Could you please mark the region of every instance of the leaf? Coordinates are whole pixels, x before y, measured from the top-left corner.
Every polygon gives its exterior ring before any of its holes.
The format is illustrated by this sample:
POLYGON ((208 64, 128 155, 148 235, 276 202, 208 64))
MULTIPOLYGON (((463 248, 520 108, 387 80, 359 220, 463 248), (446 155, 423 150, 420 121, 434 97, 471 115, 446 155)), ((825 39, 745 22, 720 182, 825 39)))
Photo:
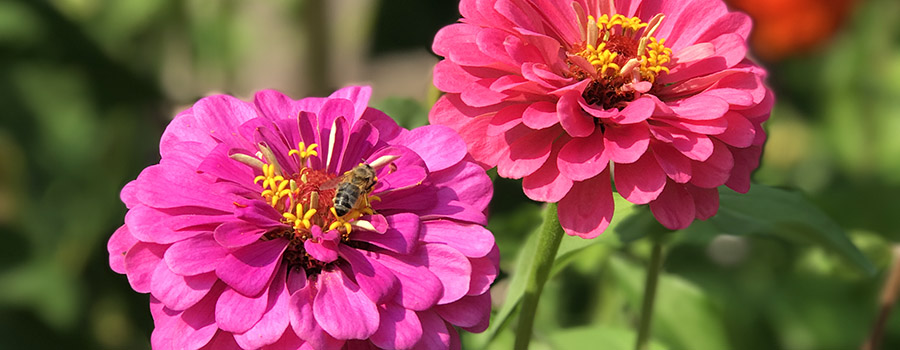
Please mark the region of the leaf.
MULTIPOLYGON (((616 350, 630 350, 634 348, 634 344, 637 336, 634 330, 609 326, 588 326, 565 329, 555 332, 549 335, 548 339, 555 349, 593 349, 616 350)), ((660 343, 651 341, 649 345, 649 350, 662 350, 667 349, 660 343)))
MULTIPOLYGON (((652 338, 662 341, 670 347, 676 349, 729 349, 721 313, 702 290, 685 279, 670 274, 662 273, 660 277, 652 323, 652 338)), ((627 296, 633 309, 639 311, 643 294, 645 270, 614 254, 609 261, 609 267, 617 283, 627 296)))
POLYGON ((747 235, 752 234, 771 235, 797 242, 818 244, 837 253, 869 275, 874 275, 875 269, 872 264, 849 239, 843 229, 829 217, 799 193, 755 184, 747 194, 741 194, 725 189, 720 189, 720 207, 717 215, 709 220, 723 233, 738 235, 747 235))

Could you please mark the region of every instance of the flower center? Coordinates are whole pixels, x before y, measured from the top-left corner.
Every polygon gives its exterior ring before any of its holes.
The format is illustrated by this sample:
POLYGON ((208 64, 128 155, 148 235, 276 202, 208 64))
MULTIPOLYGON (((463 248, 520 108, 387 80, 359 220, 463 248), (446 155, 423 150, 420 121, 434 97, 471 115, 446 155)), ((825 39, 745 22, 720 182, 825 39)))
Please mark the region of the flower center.
POLYGON ((646 23, 635 17, 628 18, 619 14, 611 16, 603 15, 598 19, 589 15, 583 36, 586 41, 573 47, 568 54, 569 76, 580 80, 587 79, 591 80, 582 94, 587 103, 608 108, 624 108, 628 102, 651 90, 662 71, 668 73, 669 68, 665 65, 671 61, 671 50, 664 45, 665 39, 658 39, 652 36, 659 26, 664 16, 659 13, 646 23))
MULTIPOLYGON (((260 144, 260 151, 254 161, 248 160, 249 156, 240 156, 235 159, 260 169, 263 173, 254 179, 254 183, 260 184, 261 188, 260 196, 270 205, 282 214, 281 222, 290 228, 267 232, 261 239, 266 240, 281 238, 289 240, 289 245, 284 255, 284 259, 289 265, 303 267, 309 274, 318 272, 331 261, 320 261, 308 253, 305 246, 306 242, 329 245, 333 250, 339 242, 347 242, 354 227, 372 228, 371 223, 359 219, 364 215, 375 213, 369 203, 379 198, 369 194, 371 187, 361 189, 353 188, 351 171, 341 176, 308 167, 307 163, 308 159, 318 155, 317 144, 306 145, 301 141, 296 149, 291 149, 288 155, 298 160, 299 172, 286 175, 269 148, 260 144), (345 205, 336 210, 335 203, 336 196, 345 201, 348 196, 352 199, 349 205, 345 205)), ((378 180, 372 177, 371 184, 378 180)))

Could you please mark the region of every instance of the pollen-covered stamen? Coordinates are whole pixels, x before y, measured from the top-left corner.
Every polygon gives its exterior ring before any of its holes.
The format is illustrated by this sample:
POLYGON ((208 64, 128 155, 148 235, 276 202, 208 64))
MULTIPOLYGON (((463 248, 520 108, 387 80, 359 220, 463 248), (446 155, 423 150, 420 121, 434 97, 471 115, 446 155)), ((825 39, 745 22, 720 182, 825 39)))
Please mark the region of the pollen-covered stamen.
POLYGON ((630 101, 651 90, 658 76, 669 71, 667 65, 671 60, 672 51, 664 45, 665 39, 658 39, 653 36, 665 16, 658 14, 645 23, 637 17, 626 17, 620 14, 610 16, 602 15, 598 18, 587 16, 586 27, 583 33, 584 42, 570 49, 569 58, 569 76, 578 79, 591 79, 590 85, 583 91, 583 96, 588 103, 599 105, 605 108, 623 108, 630 101))
MULTIPOLYGON (((329 263, 317 260, 305 251, 308 244, 320 244, 318 237, 332 237, 348 243, 352 230, 359 228, 374 231, 374 225, 368 221, 360 220, 363 216, 375 214, 369 203, 381 199, 364 191, 360 193, 358 200, 346 214, 338 216, 333 204, 339 182, 349 181, 348 172, 342 175, 332 174, 322 170, 314 170, 308 166, 308 160, 319 155, 316 149, 318 145, 299 142, 298 147, 288 151, 288 156, 296 156, 298 167, 297 173, 291 174, 283 173, 283 168, 279 165, 273 152, 265 143, 258 143, 259 150, 255 157, 244 154, 235 154, 232 158, 258 170, 261 174, 254 178, 254 183, 260 184, 260 196, 275 209, 282 213, 282 222, 289 227, 265 233, 262 240, 281 238, 291 241, 283 258, 292 266, 301 266, 309 272, 319 271, 329 263)), ((390 164, 399 156, 387 155, 378 158, 369 165, 375 170, 390 164)), ((378 181, 375 177, 372 184, 378 181)))
POLYGON ((306 160, 313 156, 318 156, 318 152, 314 150, 319 146, 314 143, 306 147, 304 142, 298 142, 298 148, 289 151, 289 155, 297 155, 299 158, 299 164, 302 166, 306 166, 306 160))

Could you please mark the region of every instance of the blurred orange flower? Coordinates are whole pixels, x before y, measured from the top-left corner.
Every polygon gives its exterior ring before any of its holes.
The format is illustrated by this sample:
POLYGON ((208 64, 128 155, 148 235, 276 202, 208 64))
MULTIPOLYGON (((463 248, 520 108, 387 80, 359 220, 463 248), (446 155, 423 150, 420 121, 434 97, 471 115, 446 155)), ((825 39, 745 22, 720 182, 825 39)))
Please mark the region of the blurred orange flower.
POLYGON ((834 33, 849 15, 857 0, 725 0, 733 7, 749 14, 754 19, 754 25, 750 40, 753 51, 761 59, 768 61, 776 61, 791 55, 806 52, 822 44, 832 37, 834 33))

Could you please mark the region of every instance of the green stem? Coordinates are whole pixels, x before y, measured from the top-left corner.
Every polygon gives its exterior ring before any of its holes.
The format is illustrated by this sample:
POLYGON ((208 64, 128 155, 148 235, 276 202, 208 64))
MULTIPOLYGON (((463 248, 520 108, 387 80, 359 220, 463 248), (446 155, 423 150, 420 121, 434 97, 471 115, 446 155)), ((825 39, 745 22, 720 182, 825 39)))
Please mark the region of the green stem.
POLYGON ((648 347, 648 342, 650 338, 650 330, 656 292, 659 276, 661 272, 663 264, 663 245, 659 238, 654 238, 650 262, 645 281, 645 288, 643 298, 640 321, 635 348, 637 350, 646 350, 648 347))
POLYGON ((533 325, 538 303, 543 287, 547 280, 556 256, 564 232, 559 223, 556 203, 548 203, 544 213, 544 222, 541 229, 536 252, 533 260, 521 306, 514 350, 527 350, 531 338, 533 325))

